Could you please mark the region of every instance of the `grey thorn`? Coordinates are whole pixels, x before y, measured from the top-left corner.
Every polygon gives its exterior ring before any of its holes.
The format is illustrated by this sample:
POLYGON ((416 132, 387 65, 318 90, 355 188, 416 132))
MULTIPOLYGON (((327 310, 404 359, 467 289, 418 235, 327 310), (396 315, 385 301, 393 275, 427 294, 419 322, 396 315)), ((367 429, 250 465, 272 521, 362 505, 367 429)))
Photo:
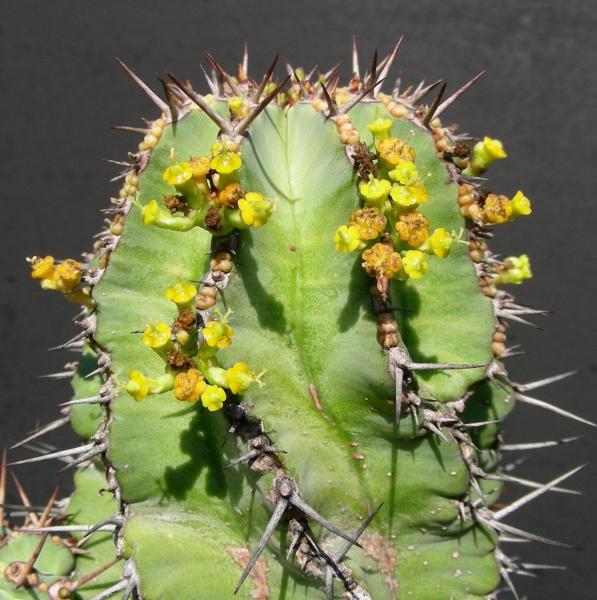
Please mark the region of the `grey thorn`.
POLYGON ((524 384, 513 383, 514 390, 521 392, 525 392, 533 390, 540 387, 546 386, 576 374, 579 372, 576 370, 572 370, 563 373, 537 380, 524 384))
POLYGON ((500 544, 503 543, 530 543, 530 540, 526 539, 521 539, 521 538, 503 535, 499 535, 499 540, 500 544))
MULTIPOLYGON (((16 529, 14 530, 20 532, 37 533, 71 533, 76 532, 87 533, 94 525, 61 525, 59 526, 53 526, 33 528, 24 528, 16 529)), ((102 531, 113 532, 115 528, 104 525, 98 530, 102 531)))
POLYGON ((560 547, 570 548, 574 548, 574 546, 535 534, 525 531, 499 521, 495 521, 486 521, 485 524, 491 528, 501 532, 527 539, 527 540, 560 547))
POLYGON ((58 380, 69 379, 75 374, 75 370, 68 370, 70 371, 65 371, 53 373, 45 374, 38 377, 44 379, 58 380))
POLYGON ((23 440, 11 446, 11 450, 21 446, 33 440, 59 428, 60 427, 66 424, 71 420, 67 415, 66 417, 62 417, 44 426, 33 433, 23 440))
POLYGON ((510 591, 516 600, 521 600, 507 570, 503 565, 499 566, 500 573, 502 578, 505 582, 510 591))
POLYGON ((447 109, 467 91, 483 76, 486 71, 483 70, 455 92, 452 95, 439 105, 435 113, 435 116, 439 116, 447 109))
POLYGON ((207 83, 210 90, 213 95, 217 96, 219 95, 219 91, 217 83, 209 76, 203 65, 199 65, 203 73, 207 83))
POLYGON ((110 396, 95 395, 97 396, 93 396, 85 398, 71 400, 58 405, 63 407, 84 404, 106 404, 110 402, 113 398, 110 396))
POLYGON ((501 422, 500 420, 486 420, 488 421, 483 421, 467 423, 462 423, 462 427, 466 429, 472 428, 476 428, 494 424, 502 423, 501 422))
POLYGON ((229 135, 232 133, 230 123, 215 111, 212 107, 208 105, 200 95, 177 79, 173 74, 167 72, 167 76, 178 86, 181 91, 200 107, 207 116, 225 133, 229 135))
POLYGON ((66 349, 75 344, 79 342, 86 336, 86 332, 82 331, 70 339, 66 342, 62 344, 48 348, 49 351, 61 350, 66 349))
POLYGON ((392 370, 394 371, 395 387, 395 424, 396 428, 399 427, 401 417, 402 401, 402 389, 403 385, 404 373, 400 367, 396 367, 392 370))
POLYGON ((572 442, 582 438, 582 436, 573 436, 575 437, 564 438, 557 440, 551 440, 539 442, 535 442, 512 444, 504 444, 500 446, 500 451, 521 451, 535 449, 539 449, 556 446, 572 442))
POLYGON ((371 92, 375 90, 385 79, 379 79, 374 83, 365 89, 348 103, 339 109, 340 114, 346 114, 364 98, 371 92))
POLYGON ((358 540, 352 537, 334 525, 313 509, 313 508, 306 504, 296 491, 293 492, 290 498, 290 503, 301 511, 309 518, 317 522, 326 529, 344 539, 359 547, 362 547, 358 541, 358 540))
POLYGON ((116 530, 121 527, 124 523, 124 516, 119 514, 115 514, 108 518, 103 520, 96 524, 92 526, 78 542, 76 546, 81 547, 86 543, 93 534, 101 530, 103 526, 110 525, 114 525, 116 530))
POLYGON ((534 570, 567 570, 567 567, 562 565, 541 564, 529 563, 520 563, 525 569, 534 570))
POLYGON ((138 85, 145 94, 165 115, 169 115, 169 108, 167 103, 165 102, 144 82, 122 61, 118 58, 116 58, 117 61, 132 81, 138 85))
POLYGON ((232 78, 222 67, 217 61, 210 53, 207 52, 203 55, 210 64, 225 80, 231 89, 234 95, 242 97, 242 91, 237 85, 232 78))
POLYGON ((543 328, 533 323, 514 314, 509 311, 503 310, 501 309, 496 311, 496 315, 497 317, 509 320, 535 328, 533 329, 543 330, 543 328))
POLYGON ((590 421, 563 409, 536 398, 531 397, 523 394, 516 394, 516 400, 520 402, 549 410, 553 412, 588 425, 593 427, 597 426, 594 422, 590 421))
MULTIPOLYGON (((491 474, 486 474, 484 478, 488 480, 506 482, 516 483, 530 488, 539 489, 544 487, 544 484, 523 478, 504 474, 497 475, 491 474)), ((583 495, 580 491, 567 488, 557 487, 550 488, 549 491, 575 495, 583 495)))
POLYGON ((94 448, 73 460, 63 468, 58 471, 63 472, 76 466, 93 458, 103 453, 107 450, 107 442, 103 442, 99 444, 94 444, 94 448))
MULTIPOLYGON (((405 35, 402 35, 397 42, 393 49, 384 60, 380 66, 379 78, 384 79, 386 78, 393 63, 397 53, 401 45, 405 35)), ((374 90, 373 93, 374 97, 377 97, 379 90, 374 90)))
POLYGON ((90 600, 106 600, 115 594, 121 591, 126 589, 128 585, 128 579, 123 579, 109 588, 91 598, 90 600))
POLYGON ((41 456, 31 458, 13 462, 8 464, 11 466, 36 462, 77 455, 77 454, 86 453, 95 447, 96 443, 91 443, 79 447, 68 449, 46 454, 41 456))
POLYGON ((559 483, 575 474, 587 465, 580 465, 559 476, 547 483, 523 496, 502 509, 493 513, 494 519, 501 520, 517 510, 553 488, 559 483))
MULTIPOLYGON (((361 524, 354 534, 354 538, 358 540, 375 517, 383 506, 383 502, 381 502, 365 519, 361 524)), ((336 562, 340 562, 346 555, 352 546, 352 542, 346 540, 340 547, 333 557, 336 562)))
POLYGON ((426 95, 434 89, 440 84, 442 83, 443 79, 439 79, 431 84, 420 88, 413 96, 410 100, 413 104, 418 102, 423 99, 426 95))
POLYGON ((360 79, 360 71, 358 51, 356 37, 353 33, 352 44, 352 66, 353 76, 354 76, 360 79))
POLYGON ((269 541, 286 510, 289 502, 286 498, 280 497, 277 502, 275 509, 261 538, 250 559, 245 568, 235 589, 234 594, 238 594, 237 593, 244 582, 269 541))
POLYGON ((454 370, 465 369, 486 368, 488 364, 461 364, 439 363, 423 363, 411 362, 405 365, 409 370, 414 371, 437 370, 454 370))

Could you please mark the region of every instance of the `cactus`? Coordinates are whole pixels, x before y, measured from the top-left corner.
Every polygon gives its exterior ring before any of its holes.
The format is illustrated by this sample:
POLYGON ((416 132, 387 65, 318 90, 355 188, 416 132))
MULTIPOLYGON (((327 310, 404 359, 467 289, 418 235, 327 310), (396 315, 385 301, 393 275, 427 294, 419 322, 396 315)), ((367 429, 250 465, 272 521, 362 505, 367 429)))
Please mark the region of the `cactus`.
MULTIPOLYGON (((507 557, 503 544, 512 539, 559 543, 507 525, 503 518, 547 491, 571 492, 557 485, 579 469, 574 469, 545 484, 514 477, 500 470, 501 451, 526 447, 501 445, 501 422, 519 401, 588 422, 525 393, 562 376, 522 385, 510 381, 503 361, 517 352, 505 346, 508 320, 528 324, 526 317, 545 313, 522 305, 498 285, 519 284, 532 275, 527 255, 501 260, 487 248, 493 227, 531 214, 530 200, 520 191, 510 198, 481 189, 481 175, 506 153, 500 141, 486 137, 472 145, 439 117, 476 82, 480 74, 447 98, 442 82, 381 92, 401 42, 361 77, 357 51, 353 46, 353 78, 341 88, 337 69, 316 75, 288 66, 288 78, 274 82, 276 59, 258 83, 249 77, 247 53, 232 77, 209 55, 208 94, 201 95, 172 75, 162 81, 163 100, 122 63, 125 72, 157 106, 161 114, 142 131, 143 140, 122 174, 123 186, 107 211, 107 226, 84 261, 31 257, 32 277, 81 307, 81 333, 60 347, 81 350, 78 365, 55 377, 73 377, 74 398, 63 407, 63 416, 26 440, 70 422, 83 445, 17 462, 59 458, 76 470, 74 496, 58 505, 53 495, 41 517, 37 507, 11 508, 2 501, 1 589, 8 598, 107 598, 121 591, 124 598, 287 598, 492 598, 502 584, 517 595, 510 575, 537 569, 507 557), (531 488, 510 505, 498 508, 495 504, 504 481, 531 488), (24 511, 26 523, 18 528, 8 520, 24 511)), ((6 459, 0 489, 6 489, 6 459)))

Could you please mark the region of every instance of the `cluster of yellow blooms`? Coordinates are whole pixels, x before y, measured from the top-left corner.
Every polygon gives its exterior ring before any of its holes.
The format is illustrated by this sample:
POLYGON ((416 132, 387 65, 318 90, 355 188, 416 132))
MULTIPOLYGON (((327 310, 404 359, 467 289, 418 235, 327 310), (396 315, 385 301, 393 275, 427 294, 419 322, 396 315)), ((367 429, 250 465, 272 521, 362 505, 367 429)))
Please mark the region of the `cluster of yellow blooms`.
POLYGON ((172 327, 163 322, 153 323, 146 328, 143 334, 143 343, 157 353, 166 362, 166 373, 158 378, 147 377, 141 371, 135 370, 131 371, 125 388, 135 400, 140 401, 149 395, 162 393, 172 390, 178 400, 193 403, 200 401, 210 411, 220 410, 227 398, 227 389, 233 394, 243 394, 254 381, 261 385, 260 378, 264 373, 257 375, 243 362, 237 362, 227 369, 220 367, 216 352, 230 347, 234 331, 227 321, 230 312, 225 315, 221 315, 219 320, 209 320, 200 331, 202 342, 198 345, 197 338, 195 311, 197 288, 190 283, 178 282, 165 291, 166 298, 175 303, 178 309, 178 317, 172 327))
POLYGON ((380 118, 367 126, 374 136, 376 166, 379 173, 377 178, 371 174, 360 180, 358 188, 365 205, 351 214, 348 223, 339 227, 333 237, 337 251, 342 252, 362 251, 363 267, 369 275, 379 280, 383 278, 417 279, 423 276, 428 269, 427 256, 432 255, 442 259, 448 256, 453 245, 459 236, 440 227, 432 232, 428 218, 416 208, 428 200, 427 191, 415 164, 415 150, 405 141, 390 135, 393 120, 380 118))
POLYGON ((201 227, 218 236, 227 235, 234 229, 242 229, 251 226, 258 228, 264 225, 272 215, 273 203, 259 192, 244 192, 236 180, 242 161, 237 144, 224 137, 211 146, 211 157, 205 156, 191 157, 188 161, 175 162, 163 171, 163 181, 174 187, 176 194, 165 196, 163 200, 164 206, 160 206, 156 200, 152 200, 142 208, 143 223, 177 231, 187 231, 195 227, 201 227))
POLYGON ((89 291, 87 287, 81 285, 84 269, 82 264, 72 259, 66 259, 58 264, 52 256, 44 257, 33 257, 28 260, 31 266, 31 275, 33 279, 39 280, 42 288, 49 290, 55 290, 63 293, 64 297, 71 302, 90 306, 92 301, 89 295, 89 291))

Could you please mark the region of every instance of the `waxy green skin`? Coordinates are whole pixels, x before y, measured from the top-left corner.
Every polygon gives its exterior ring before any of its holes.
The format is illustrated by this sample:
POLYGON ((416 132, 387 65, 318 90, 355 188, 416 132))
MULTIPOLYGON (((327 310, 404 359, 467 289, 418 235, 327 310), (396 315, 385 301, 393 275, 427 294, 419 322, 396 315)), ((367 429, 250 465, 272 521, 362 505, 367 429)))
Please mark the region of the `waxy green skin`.
MULTIPOLYGON (((351 549, 347 565, 373 598, 392 598, 391 579, 398 581, 400 598, 481 598, 498 587, 493 534, 458 518, 457 501, 469 493, 468 475, 456 444, 415 428, 414 419, 405 415, 398 429, 393 423, 394 391, 384 355, 375 340, 376 325, 368 291, 373 282, 361 269, 359 253, 336 253, 331 234, 359 205, 356 177, 331 121, 304 103, 286 110, 271 106, 252 124, 241 148, 243 166, 238 174, 243 189, 261 192, 275 201, 275 213, 264 227, 240 232, 236 268, 224 294, 234 330, 233 345, 219 354, 224 367, 243 360, 256 371, 267 368, 263 390, 253 386, 242 399, 252 405, 252 414, 262 419, 276 446, 287 451, 282 460, 312 507, 346 531, 354 531, 368 512, 381 501, 384 506, 363 537, 381 533, 395 562, 392 571, 358 548, 351 549), (316 410, 308 385, 315 385, 323 410, 316 410)), ((273 509, 265 497, 271 486, 272 475, 259 476, 244 466, 223 469, 238 454, 223 415, 176 401, 170 392, 136 403, 124 391, 112 402, 108 457, 130 514, 124 530, 125 552, 136 561, 144 599, 231 597, 242 568, 233 562, 230 548, 254 548, 273 509)), ((199 280, 208 269, 211 236, 202 229, 183 233, 143 226, 138 207, 127 214, 122 238, 99 285, 94 289, 98 318, 97 342, 111 354, 113 374, 123 382, 133 368, 152 376, 163 373, 163 362, 132 333, 154 320, 172 321, 177 311, 163 293, 176 279, 199 280)), ((489 300, 480 294, 474 269, 464 245, 457 244, 448 260, 430 260, 430 270, 421 281, 392 284, 392 301, 398 307, 401 333, 414 361, 486 364, 491 360, 490 344, 495 321, 489 300)), ((421 207, 433 226, 457 231, 465 225, 458 211, 456 186, 436 154, 431 136, 407 120, 395 121, 393 134, 408 140, 417 151, 416 163, 429 192, 429 201, 421 207)), ((172 146, 179 160, 208 153, 218 129, 203 113, 194 111, 166 130, 139 179, 141 204, 173 192, 161 179, 172 146)), ((307 576, 284 558, 288 540, 281 526, 263 555, 270 598, 325 598, 322 582, 307 576)), ((457 400, 482 379, 483 369, 430 373, 416 378, 421 396, 444 402, 457 400)), ((349 113, 363 140, 372 141, 365 124, 387 113, 380 102, 365 102, 349 113)), ((255 589, 250 578, 236 596, 250 599, 255 589)), ((339 539, 322 532, 320 539, 333 548, 339 539)))

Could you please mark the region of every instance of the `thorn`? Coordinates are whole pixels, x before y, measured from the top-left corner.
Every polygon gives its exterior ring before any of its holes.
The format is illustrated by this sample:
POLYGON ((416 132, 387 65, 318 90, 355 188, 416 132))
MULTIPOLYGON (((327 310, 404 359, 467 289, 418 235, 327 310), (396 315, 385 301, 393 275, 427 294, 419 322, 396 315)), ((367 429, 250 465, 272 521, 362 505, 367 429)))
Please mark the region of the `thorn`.
POLYGON ((124 516, 117 514, 103 520, 96 524, 92 526, 78 542, 76 545, 79 548, 83 546, 89 539, 93 534, 101 530, 104 526, 109 525, 114 525, 116 530, 124 524, 124 516))
POLYGON ((7 462, 7 450, 5 446, 2 453, 2 457, 0 469, 0 528, 5 534, 4 527, 4 521, 5 513, 4 506, 6 499, 6 484, 7 462))
POLYGON ((287 65, 291 70, 291 75, 293 75, 295 80, 299 87, 301 91, 301 95, 307 97, 308 93, 303 83, 298 76, 295 69, 293 68, 289 65, 287 65))
POLYGON ((340 108, 340 114, 346 114, 372 91, 384 81, 383 79, 380 79, 371 86, 365 89, 348 103, 340 108))
POLYGON ((550 545, 568 548, 574 548, 574 546, 535 534, 525 531, 498 521, 490 520, 492 521, 486 521, 482 520, 487 526, 498 531, 514 535, 528 540, 550 545))
MULTIPOLYGON (((483 478, 487 480, 516 483, 528 487, 538 489, 543 488, 544 484, 523 478, 507 475, 502 473, 500 474, 486 474, 483 478)), ((552 487, 549 491, 575 495, 582 495, 582 492, 571 489, 559 487, 552 487)))
POLYGON ((358 52, 356 37, 353 33, 352 42, 352 65, 353 77, 360 79, 360 72, 358 52))
POLYGON ((34 550, 32 555, 22 568, 22 571, 17 581, 14 581, 16 588, 20 588, 25 582, 28 576, 31 572, 35 563, 39 556, 48 537, 48 533, 45 533, 41 538, 39 542, 34 550))
MULTIPOLYGON (((353 536, 357 541, 378 513, 382 507, 384 503, 382 501, 365 519, 361 524, 353 536)), ((346 555, 352 546, 352 542, 348 541, 345 541, 334 555, 335 562, 340 562, 346 555)))
POLYGON ((502 565, 500 565, 499 570, 502 577, 515 599, 516 600, 521 600, 514 585, 506 568, 502 565))
POLYGON ((438 106, 435 115, 439 116, 457 100, 477 82, 484 74, 487 70, 483 70, 468 82, 451 95, 451 96, 438 106))
POLYGON ((95 447, 95 443, 91 443, 82 446, 50 453, 40 456, 9 463, 9 466, 38 462, 69 456, 73 456, 78 454, 87 452, 95 447))
POLYGON ((288 506, 288 501, 285 497, 280 497, 277 502, 274 511, 262 536, 243 572, 234 592, 236 595, 272 536, 277 526, 285 512, 288 506))
POLYGON ((529 563, 520 563, 524 568, 530 570, 567 570, 567 567, 562 565, 539 564, 529 563))
MULTIPOLYGON (((93 525, 60 525, 58 526, 47 526, 36 528, 16 528, 15 531, 25 533, 75 533, 73 532, 82 533, 86 533, 93 525)), ((101 531, 109 532, 113 533, 115 528, 105 524, 100 530, 101 531)))
POLYGON ((288 76, 271 92, 246 116, 242 120, 235 129, 234 133, 237 135, 243 135, 253 121, 268 105, 286 84, 289 80, 291 76, 288 76))
POLYGON ((393 371, 395 383, 395 425, 397 429, 399 426, 401 417, 402 399, 404 372, 400 367, 395 367, 393 371))
POLYGON ((219 95, 219 91, 217 82, 210 77, 207 72, 203 66, 204 65, 200 65, 200 67, 203 72, 204 76, 206 80, 211 93, 216 96, 219 95))
MULTIPOLYGON (((376 81, 377 69, 378 54, 377 50, 375 50, 373 56, 371 70, 370 75, 368 79, 368 84, 370 85, 374 82, 376 81)), ((372 96, 375 97, 375 92, 373 87, 371 90, 373 92, 372 96)))
POLYGON ((66 471, 103 453, 107 450, 107 443, 103 441, 103 443, 95 445, 93 449, 87 452, 68 463, 66 466, 59 470, 59 473, 66 471))
POLYGON ((536 489, 523 496, 501 510, 494 512, 494 519, 501 520, 510 514, 514 512, 523 506, 529 503, 546 492, 550 490, 559 483, 575 474, 587 465, 581 465, 575 468, 574 468, 536 489))
POLYGON ((520 402, 536 406, 553 412, 588 425, 593 427, 597 426, 594 422, 590 421, 558 407, 536 398, 521 394, 516 394, 516 400, 520 402))
POLYGON ((211 107, 204 101, 202 97, 189 87, 184 85, 171 73, 167 73, 167 76, 178 86, 180 90, 199 106, 208 117, 225 133, 229 135, 232 133, 229 121, 228 121, 221 116, 211 107))
MULTIPOLYGON (((388 55, 383 62, 383 66, 380 71, 379 76, 380 78, 385 79, 388 75, 390 69, 393 63, 398 50, 402 43, 404 36, 403 34, 397 42, 393 49, 388 55)), ((374 91, 373 96, 377 97, 379 91, 374 91)))
POLYGON ((573 370, 556 375, 538 380, 524 384, 513 383, 513 388, 519 392, 523 392, 530 391, 537 388, 548 385, 574 375, 579 372, 576 370, 573 370))
POLYGON ((75 591, 91 581, 101 574, 109 569, 121 560, 120 556, 113 559, 113 560, 106 564, 97 568, 83 577, 75 581, 72 585, 71 591, 75 591))
POLYGON ((178 120, 178 111, 176 103, 176 99, 168 85, 162 78, 158 77, 163 89, 166 100, 168 104, 171 117, 172 125, 176 124, 178 120))
POLYGON ((500 309, 495 312, 497 317, 513 321, 522 324, 526 325, 538 330, 543 331, 543 328, 527 320, 522 318, 515 314, 506 310, 500 309))
POLYGON ((68 423, 69 423, 70 419, 67 415, 66 417, 62 417, 44 426, 33 433, 23 440, 11 446, 11 449, 14 449, 23 445, 33 440, 59 428, 60 427, 68 423))
POLYGON ((551 440, 539 442, 535 442, 514 444, 504 444, 500 446, 500 451, 519 451, 524 450, 539 449, 556 446, 563 444, 572 442, 582 438, 582 436, 573 436, 575 437, 564 438, 557 440, 551 440))
POLYGON ((242 97, 242 92, 240 89, 230 76, 221 66, 210 53, 207 52, 203 55, 209 63, 225 80, 231 89, 234 95, 242 97))
POLYGON ((430 92, 438 86, 444 80, 438 79, 433 83, 424 87, 417 91, 416 95, 413 95, 411 100, 412 104, 417 103, 421 100, 430 92))
POLYGON ((63 407, 69 406, 85 404, 106 404, 110 402, 113 398, 110 396, 104 396, 99 395, 80 399, 71 400, 57 405, 63 407))
POLYGON ((248 76, 249 60, 249 54, 248 45, 247 41, 245 41, 243 53, 243 55, 241 67, 245 75, 248 76))
POLYGON ((445 92, 447 86, 447 82, 444 82, 432 104, 425 115, 422 122, 425 127, 428 127, 436 112, 445 92))
POLYGON ((118 58, 116 58, 117 61, 132 81, 138 85, 147 96, 160 110, 163 114, 169 115, 169 108, 167 104, 146 84, 122 61, 118 58))
POLYGON ((328 106, 328 117, 331 117, 337 115, 338 109, 336 102, 332 99, 326 88, 323 82, 321 85, 324 96, 328 106))
POLYGON ((89 600, 106 600, 110 597, 119 592, 126 589, 128 584, 128 579, 123 579, 104 591, 94 596, 89 600))
POLYGON ((65 371, 41 375, 38 377, 41 379, 48 379, 55 380, 70 379, 75 373, 74 369, 69 371, 65 371))
POLYGON ((268 68, 261 82, 251 100, 254 103, 258 103, 261 96, 266 86, 269 81, 277 63, 279 56, 278 52, 274 58, 272 62, 268 68))
POLYGON ((28 509, 27 513, 29 517, 26 517, 24 526, 28 525, 27 524, 28 520, 30 520, 34 526, 38 526, 39 522, 36 513, 32 510, 32 506, 30 501, 24 489, 15 474, 11 472, 12 477, 18 493, 24 506, 28 509))
POLYGON ((486 368, 488 364, 461 364, 439 363, 421 363, 411 362, 405 365, 409 370, 414 371, 439 370, 452 370, 465 369, 486 368))
POLYGON ((60 484, 57 484, 54 489, 38 521, 38 527, 43 527, 47 522, 57 497, 60 488, 60 484))
POLYGON ((144 136, 148 134, 149 130, 144 128, 120 125, 116 125, 109 127, 114 130, 132 133, 137 134, 144 136))

